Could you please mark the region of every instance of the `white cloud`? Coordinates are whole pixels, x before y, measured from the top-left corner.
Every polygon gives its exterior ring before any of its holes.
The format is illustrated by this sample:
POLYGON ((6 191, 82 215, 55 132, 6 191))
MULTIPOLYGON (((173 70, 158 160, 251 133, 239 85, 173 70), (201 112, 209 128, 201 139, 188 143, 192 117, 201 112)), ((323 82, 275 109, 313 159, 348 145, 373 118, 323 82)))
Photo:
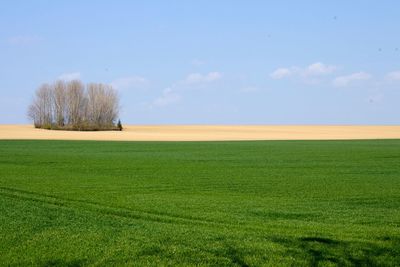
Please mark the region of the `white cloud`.
POLYGON ((191 84, 207 83, 212 82, 219 80, 222 76, 222 74, 218 72, 211 72, 207 74, 193 73, 188 75, 184 81, 184 83, 191 84))
POLYGON ((222 76, 222 74, 218 72, 210 72, 206 74, 195 73, 189 74, 185 79, 172 84, 171 86, 164 89, 161 96, 157 98, 152 102, 149 105, 150 108, 157 107, 162 107, 170 105, 175 104, 181 101, 182 97, 179 92, 184 92, 188 85, 199 85, 207 83, 211 83, 219 80, 222 76))
POLYGON ((7 43, 11 45, 32 45, 38 43, 43 39, 39 37, 34 35, 15 35, 17 36, 12 36, 7 39, 7 43))
POLYGON ((305 75, 325 75, 333 73, 333 72, 338 68, 332 65, 326 65, 320 62, 319 62, 309 65, 305 70, 305 75))
MULTIPOLYGON (((292 67, 282 67, 277 69, 271 73, 270 72, 270 77, 273 79, 281 79, 290 77, 294 77, 301 78, 307 83, 309 78, 310 80, 310 77, 314 77, 326 75, 333 73, 337 68, 336 66, 331 65, 327 65, 320 62, 317 62, 305 67, 300 67, 296 66, 292 67)), ((314 84, 315 80, 313 80, 314 84)))
POLYGON ((291 70, 287 68, 279 68, 270 74, 270 76, 271 78, 276 79, 282 79, 288 77, 292 74, 292 70, 291 70))
POLYGON ((175 92, 172 88, 169 87, 164 89, 162 95, 153 101, 153 102, 151 106, 161 107, 166 106, 177 103, 181 100, 181 96, 175 92))
POLYGON ((367 73, 363 72, 359 72, 344 76, 340 76, 334 79, 333 81, 333 85, 337 87, 345 87, 355 83, 356 82, 358 82, 368 80, 371 78, 371 75, 367 73))
POLYGON ((148 81, 146 78, 139 76, 128 76, 130 77, 125 77, 119 78, 111 82, 111 85, 115 88, 119 90, 129 89, 134 88, 134 89, 138 88, 142 88, 148 85, 148 81))
POLYGON ((385 80, 394 81, 400 81, 400 71, 395 71, 388 73, 385 78, 387 79, 385 80))
POLYGON ((60 80, 69 81, 76 80, 80 79, 81 75, 79 72, 76 72, 72 73, 65 73, 61 74, 58 78, 60 80))

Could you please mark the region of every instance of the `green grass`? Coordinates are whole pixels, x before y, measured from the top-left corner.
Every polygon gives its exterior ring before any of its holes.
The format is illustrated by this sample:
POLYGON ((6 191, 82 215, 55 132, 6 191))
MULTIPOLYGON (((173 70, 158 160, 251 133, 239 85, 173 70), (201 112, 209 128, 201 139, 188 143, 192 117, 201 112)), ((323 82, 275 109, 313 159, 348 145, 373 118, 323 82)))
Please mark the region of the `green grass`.
POLYGON ((47 266, 112 265, 164 265, 265 266, 396 265, 400 263, 400 140, 375 141, 279 141, 233 142, 116 142, 66 141, 0 141, 0 265, 43 265, 47 266))

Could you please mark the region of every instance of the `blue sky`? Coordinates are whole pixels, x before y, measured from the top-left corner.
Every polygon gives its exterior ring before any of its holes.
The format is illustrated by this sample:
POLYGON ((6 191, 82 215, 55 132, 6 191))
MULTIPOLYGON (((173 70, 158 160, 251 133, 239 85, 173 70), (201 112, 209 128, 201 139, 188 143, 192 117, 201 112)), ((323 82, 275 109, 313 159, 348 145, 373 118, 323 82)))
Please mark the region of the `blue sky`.
POLYGON ((27 123, 26 110, 37 87, 42 83, 62 79, 80 78, 83 82, 97 82, 110 83, 119 91, 122 106, 121 119, 123 123, 136 124, 400 124, 400 1, 175 1, 10 1, 2 1, 0 12, 0 123, 27 123))

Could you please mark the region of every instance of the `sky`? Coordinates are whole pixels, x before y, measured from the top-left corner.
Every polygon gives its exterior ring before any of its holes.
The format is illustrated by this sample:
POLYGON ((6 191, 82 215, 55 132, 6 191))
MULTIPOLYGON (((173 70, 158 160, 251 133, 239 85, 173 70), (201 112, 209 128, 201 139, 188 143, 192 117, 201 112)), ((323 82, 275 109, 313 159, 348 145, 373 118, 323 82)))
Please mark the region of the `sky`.
POLYGON ((363 124, 400 124, 400 1, 337 0, 333 1, 234 1, 173 1, 89 1, 32 1, 4 0, 0 8, 0 124, 28 123, 27 108, 37 88, 43 83, 50 83, 60 79, 68 80, 81 79, 84 83, 97 82, 111 84, 119 92, 121 108, 120 117, 123 124, 363 124))

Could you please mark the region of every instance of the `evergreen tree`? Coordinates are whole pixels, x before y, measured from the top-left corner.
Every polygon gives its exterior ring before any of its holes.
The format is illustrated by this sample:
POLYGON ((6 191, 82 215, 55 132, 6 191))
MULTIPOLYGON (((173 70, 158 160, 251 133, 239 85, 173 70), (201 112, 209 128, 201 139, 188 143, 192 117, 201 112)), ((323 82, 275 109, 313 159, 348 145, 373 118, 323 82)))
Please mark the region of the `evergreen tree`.
POLYGON ((117 124, 117 128, 121 131, 122 131, 123 127, 122 128, 121 120, 119 119, 117 124))

